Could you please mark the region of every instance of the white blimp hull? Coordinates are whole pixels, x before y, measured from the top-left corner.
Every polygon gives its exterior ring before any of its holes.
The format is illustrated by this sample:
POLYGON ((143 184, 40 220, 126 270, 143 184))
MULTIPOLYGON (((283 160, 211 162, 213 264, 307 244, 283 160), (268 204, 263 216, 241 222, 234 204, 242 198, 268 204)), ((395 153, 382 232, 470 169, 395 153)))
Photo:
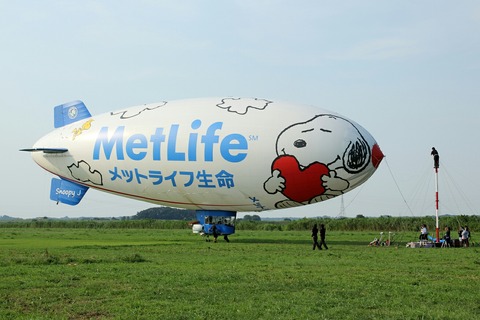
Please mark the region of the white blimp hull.
POLYGON ((148 104, 92 117, 81 101, 65 104, 55 108, 55 130, 38 141, 30 151, 34 151, 33 158, 43 168, 61 178, 52 183, 51 199, 77 205, 88 187, 161 205, 200 210, 259 211, 299 206, 323 201, 347 192, 364 182, 373 174, 384 156, 373 137, 357 123, 337 114, 320 108, 253 98, 205 98, 148 104))

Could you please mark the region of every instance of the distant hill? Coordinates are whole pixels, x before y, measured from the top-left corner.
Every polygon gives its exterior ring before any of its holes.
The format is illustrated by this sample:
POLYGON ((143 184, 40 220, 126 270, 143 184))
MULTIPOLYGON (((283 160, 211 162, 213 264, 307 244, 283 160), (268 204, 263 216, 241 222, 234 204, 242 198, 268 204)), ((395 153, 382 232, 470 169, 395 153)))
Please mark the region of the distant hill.
POLYGON ((4 216, 0 216, 0 221, 5 221, 14 220, 18 220, 18 218, 11 217, 6 215, 2 215, 4 216))
POLYGON ((135 215, 130 218, 132 220, 150 219, 167 220, 196 220, 196 214, 194 210, 189 210, 181 209, 166 207, 153 207, 155 208, 150 208, 139 212, 135 215))

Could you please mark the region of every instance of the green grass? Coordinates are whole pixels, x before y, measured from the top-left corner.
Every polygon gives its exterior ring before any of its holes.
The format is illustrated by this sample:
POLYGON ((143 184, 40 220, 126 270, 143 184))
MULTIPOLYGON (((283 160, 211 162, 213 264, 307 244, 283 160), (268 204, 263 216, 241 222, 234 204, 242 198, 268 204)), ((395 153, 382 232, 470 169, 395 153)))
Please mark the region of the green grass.
POLYGON ((379 233, 375 232, 328 232, 327 240, 330 250, 311 251, 309 232, 289 231, 238 231, 229 244, 221 240, 217 243, 207 242, 187 230, 111 229, 54 229, 15 228, 0 230, 0 319, 464 319, 480 319, 480 247, 417 249, 405 248, 405 242, 415 239, 415 234, 403 234, 398 246, 374 248, 366 245, 379 233))

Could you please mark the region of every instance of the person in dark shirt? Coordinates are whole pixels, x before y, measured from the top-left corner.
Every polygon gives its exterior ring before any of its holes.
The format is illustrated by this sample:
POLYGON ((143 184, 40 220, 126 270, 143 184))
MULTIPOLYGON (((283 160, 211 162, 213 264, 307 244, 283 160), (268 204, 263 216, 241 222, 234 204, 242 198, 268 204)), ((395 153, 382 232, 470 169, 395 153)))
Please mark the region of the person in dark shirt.
POLYGON ((437 150, 433 147, 432 148, 431 155, 433 156, 434 160, 434 168, 439 168, 439 155, 437 150))
POLYGON ((320 244, 319 248, 320 250, 322 249, 322 245, 326 248, 324 249, 328 249, 328 248, 325 241, 326 230, 324 224, 321 224, 320 227, 320 244))
POLYGON ((446 226, 448 227, 445 227, 445 234, 443 238, 447 246, 450 246, 451 242, 451 232, 450 227, 446 226))
POLYGON ((218 234, 218 230, 215 223, 213 223, 213 225, 211 227, 211 231, 214 238, 214 242, 217 242, 218 234))
POLYGON ((320 251, 321 249, 321 248, 318 242, 318 233, 319 231, 317 227, 317 224, 314 224, 312 230, 312 235, 311 235, 313 242, 313 250, 317 249, 315 248, 318 247, 320 251))

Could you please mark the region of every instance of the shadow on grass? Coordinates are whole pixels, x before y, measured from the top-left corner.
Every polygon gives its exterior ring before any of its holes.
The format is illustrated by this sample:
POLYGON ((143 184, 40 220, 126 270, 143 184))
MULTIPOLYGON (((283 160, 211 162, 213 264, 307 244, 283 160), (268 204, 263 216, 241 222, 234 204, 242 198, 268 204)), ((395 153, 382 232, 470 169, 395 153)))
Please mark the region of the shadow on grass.
MULTIPOLYGON (((237 243, 254 244, 281 244, 304 245, 312 245, 312 240, 290 239, 277 239, 247 238, 249 239, 241 238, 231 238, 231 242, 237 243)), ((341 245, 352 246, 369 246, 365 241, 332 241, 327 241, 328 246, 332 245, 333 246, 341 245)), ((223 239, 219 239, 219 241, 223 241, 223 239)))
MULTIPOLYGON (((202 243, 202 242, 213 243, 213 238, 212 236, 208 242, 205 238, 189 239, 185 239, 173 241, 169 240, 160 240, 156 243, 146 243, 124 244, 119 244, 99 245, 95 244, 89 245, 83 245, 71 246, 72 249, 103 249, 107 250, 137 247, 146 247, 169 246, 181 246, 187 243, 193 243, 197 242, 202 243)), ((265 244, 288 245, 302 245, 311 246, 313 242, 309 239, 304 239, 272 238, 240 237, 234 236, 230 238, 230 244, 265 244)), ((368 246, 369 243, 363 240, 327 240, 327 246, 368 246)), ((218 243, 226 243, 222 235, 217 239, 218 243)))

